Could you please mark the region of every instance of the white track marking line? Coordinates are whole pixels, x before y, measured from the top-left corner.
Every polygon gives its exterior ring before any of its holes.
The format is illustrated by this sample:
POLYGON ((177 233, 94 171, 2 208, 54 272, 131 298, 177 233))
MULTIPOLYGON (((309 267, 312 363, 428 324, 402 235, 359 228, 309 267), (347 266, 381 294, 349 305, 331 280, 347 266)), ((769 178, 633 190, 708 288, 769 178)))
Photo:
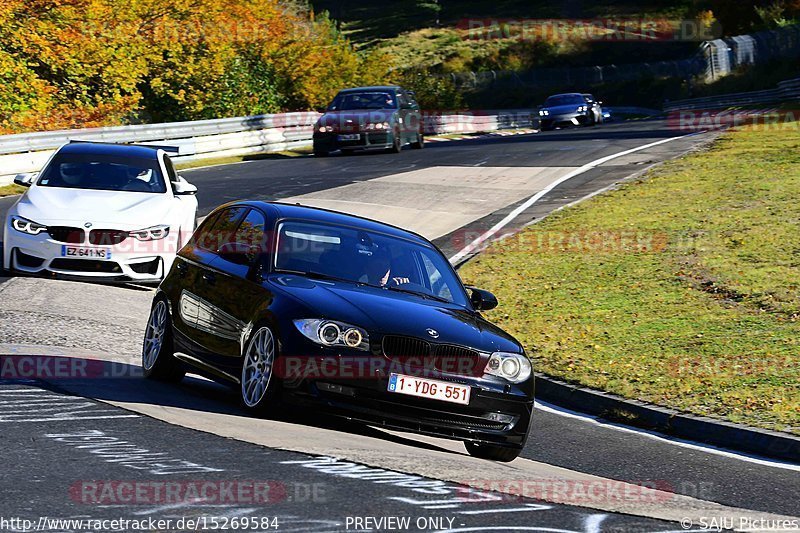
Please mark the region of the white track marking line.
POLYGON ((547 194, 559 185, 572 178, 588 171, 611 160, 643 150, 673 141, 700 134, 705 132, 694 132, 690 134, 664 139, 603 157, 586 164, 564 175, 528 199, 491 228, 470 243, 449 259, 452 264, 456 264, 470 254, 477 250, 481 245, 547 194))
POLYGON ((684 448, 691 449, 759 465, 793 471, 800 472, 800 465, 766 458, 741 452, 733 451, 684 439, 667 436, 654 431, 636 428, 603 420, 598 417, 587 415, 536 400, 535 408, 548 413, 579 420, 602 427, 625 433, 633 433, 654 440, 684 448))

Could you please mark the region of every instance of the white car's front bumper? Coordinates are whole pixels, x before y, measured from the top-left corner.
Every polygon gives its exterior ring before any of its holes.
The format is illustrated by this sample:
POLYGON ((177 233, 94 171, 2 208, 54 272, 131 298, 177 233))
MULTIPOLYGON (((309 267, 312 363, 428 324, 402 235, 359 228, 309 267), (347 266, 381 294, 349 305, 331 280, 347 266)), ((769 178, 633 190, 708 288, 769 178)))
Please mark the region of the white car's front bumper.
POLYGON ((176 236, 171 234, 159 241, 138 241, 130 236, 116 245, 92 245, 86 241, 70 243, 57 241, 46 231, 36 235, 25 234, 7 227, 5 233, 6 238, 3 247, 3 263, 7 269, 21 273, 36 274, 54 274, 66 277, 78 277, 101 281, 120 281, 153 282, 160 281, 171 268, 178 245, 176 236), (78 255, 67 255, 71 252, 103 250, 107 257, 89 257, 78 255))

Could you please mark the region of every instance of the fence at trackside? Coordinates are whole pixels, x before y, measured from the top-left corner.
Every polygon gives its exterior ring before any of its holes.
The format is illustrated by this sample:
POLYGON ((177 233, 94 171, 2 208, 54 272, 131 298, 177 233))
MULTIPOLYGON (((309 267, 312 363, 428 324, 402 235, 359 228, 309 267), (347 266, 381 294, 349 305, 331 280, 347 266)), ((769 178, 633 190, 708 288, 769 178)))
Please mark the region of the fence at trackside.
POLYGON ((779 82, 777 88, 766 90, 730 94, 690 99, 670 101, 664 105, 665 111, 722 109, 740 106, 767 105, 777 104, 785 102, 800 101, 800 78, 779 82))
MULTIPOLYGON (((309 147, 312 143, 313 127, 321 114, 314 112, 295 112, 290 113, 171 123, 53 131, 0 136, 0 185, 10 183, 16 174, 39 171, 56 148, 72 140, 167 145, 179 148, 175 161, 190 161, 212 158, 270 153, 309 147)), ((538 120, 531 109, 455 113, 423 112, 424 132, 429 135, 455 133, 479 133, 514 128, 532 128, 538 120)))

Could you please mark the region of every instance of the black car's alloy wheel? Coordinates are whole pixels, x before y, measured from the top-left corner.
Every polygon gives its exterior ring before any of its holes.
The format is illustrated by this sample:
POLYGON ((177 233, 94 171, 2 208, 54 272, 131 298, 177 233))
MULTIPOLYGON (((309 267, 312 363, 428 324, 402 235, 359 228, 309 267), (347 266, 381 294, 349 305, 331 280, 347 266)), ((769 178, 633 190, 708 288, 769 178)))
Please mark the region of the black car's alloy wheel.
POLYGON ((501 462, 508 462, 512 461, 518 457, 521 451, 520 449, 511 448, 486 444, 480 444, 472 442, 465 442, 465 447, 470 455, 479 458, 501 462))
POLYGON ((153 304, 144 337, 142 352, 142 366, 145 377, 162 381, 177 382, 184 378, 185 372, 173 355, 173 349, 171 325, 171 319, 167 307, 166 301, 158 298, 153 304))
POLYGON ((249 409, 257 411, 265 411, 272 405, 273 393, 276 389, 275 382, 272 378, 274 364, 276 356, 276 341, 270 327, 262 326, 253 333, 247 347, 243 363, 241 381, 241 398, 244 405, 249 409))

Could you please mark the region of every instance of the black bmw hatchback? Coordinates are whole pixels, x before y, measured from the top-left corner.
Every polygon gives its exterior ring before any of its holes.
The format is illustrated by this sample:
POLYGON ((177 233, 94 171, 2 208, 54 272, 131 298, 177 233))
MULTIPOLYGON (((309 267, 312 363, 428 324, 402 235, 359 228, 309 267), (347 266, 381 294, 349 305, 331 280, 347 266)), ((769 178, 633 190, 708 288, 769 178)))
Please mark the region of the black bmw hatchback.
POLYGON ((210 213, 178 256, 155 296, 144 339, 142 362, 146 377, 179 381, 188 370, 236 387, 246 408, 266 412, 278 405, 307 406, 330 411, 365 423, 462 440, 471 455, 501 461, 513 461, 525 444, 533 407, 534 381, 531 364, 519 342, 483 318, 479 311, 494 308, 498 301, 487 291, 465 287, 443 254, 422 236, 382 223, 340 213, 296 205, 252 201, 227 204, 210 213))

